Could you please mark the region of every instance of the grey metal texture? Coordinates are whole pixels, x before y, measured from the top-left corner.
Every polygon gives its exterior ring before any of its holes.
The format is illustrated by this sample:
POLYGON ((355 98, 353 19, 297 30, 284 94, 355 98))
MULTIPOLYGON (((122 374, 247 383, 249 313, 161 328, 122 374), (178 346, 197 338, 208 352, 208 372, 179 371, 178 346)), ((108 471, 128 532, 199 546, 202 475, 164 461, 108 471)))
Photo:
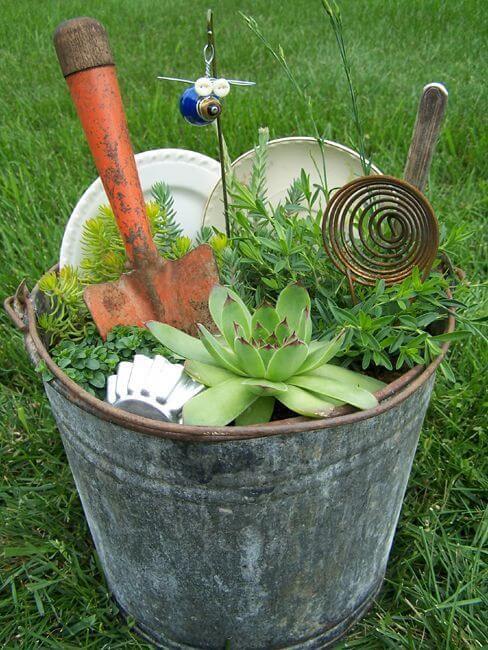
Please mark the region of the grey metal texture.
POLYGON ((45 386, 59 428, 81 500, 110 589, 124 611, 136 619, 139 630, 161 648, 223 648, 228 640, 232 649, 324 648, 338 640, 368 607, 381 586, 418 439, 434 382, 433 374, 406 399, 374 417, 330 428, 217 443, 182 441, 147 435, 101 419, 71 402, 50 383, 45 386))

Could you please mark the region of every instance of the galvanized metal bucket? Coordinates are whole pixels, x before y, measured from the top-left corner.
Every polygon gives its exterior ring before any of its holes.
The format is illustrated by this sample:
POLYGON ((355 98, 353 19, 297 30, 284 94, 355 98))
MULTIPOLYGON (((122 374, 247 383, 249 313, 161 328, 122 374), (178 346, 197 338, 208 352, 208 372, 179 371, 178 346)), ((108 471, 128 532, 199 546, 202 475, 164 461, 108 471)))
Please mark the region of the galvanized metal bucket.
MULTIPOLYGON (((161 648, 241 648, 247 650, 289 648, 324 648, 337 641, 367 610, 381 586, 420 431, 441 357, 426 367, 415 367, 379 393, 379 407, 362 413, 343 408, 325 420, 292 419, 253 427, 223 427, 212 430, 149 420, 113 408, 84 392, 53 363, 38 333, 33 302, 25 291, 6 302, 7 311, 25 333, 26 346, 34 363, 43 358, 56 378, 45 386, 108 585, 122 609, 136 620, 139 631, 161 648)), ((450 332, 455 326, 452 316, 446 326, 450 332)))

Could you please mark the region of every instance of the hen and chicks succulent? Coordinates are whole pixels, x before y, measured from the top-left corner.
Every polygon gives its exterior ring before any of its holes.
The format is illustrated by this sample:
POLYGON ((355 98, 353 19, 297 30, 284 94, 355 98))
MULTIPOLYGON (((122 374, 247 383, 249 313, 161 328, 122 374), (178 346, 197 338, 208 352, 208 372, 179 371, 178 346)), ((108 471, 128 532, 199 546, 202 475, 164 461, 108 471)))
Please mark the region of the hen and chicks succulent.
POLYGON ((360 409, 370 409, 378 404, 373 393, 383 387, 383 383, 373 378, 329 363, 341 349, 345 338, 343 332, 328 341, 312 340, 312 323, 310 315, 310 296, 304 288, 292 283, 280 293, 275 306, 265 305, 259 307, 251 313, 240 297, 228 287, 217 286, 212 290, 209 301, 209 310, 218 332, 214 334, 199 324, 200 338, 193 337, 167 324, 151 321, 146 324, 155 337, 176 354, 186 359, 185 371, 208 388, 187 402, 183 410, 184 424, 211 426, 222 426, 234 421, 238 425, 261 423, 271 420, 276 400, 295 413, 315 418, 325 417, 338 405, 349 404, 360 409))

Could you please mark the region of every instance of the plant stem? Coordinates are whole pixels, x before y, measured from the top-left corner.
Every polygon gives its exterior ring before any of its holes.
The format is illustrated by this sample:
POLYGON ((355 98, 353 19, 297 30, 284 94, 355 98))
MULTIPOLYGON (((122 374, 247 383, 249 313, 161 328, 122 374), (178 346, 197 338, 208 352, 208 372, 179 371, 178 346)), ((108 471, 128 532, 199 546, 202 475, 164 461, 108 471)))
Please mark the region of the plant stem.
POLYGON ((352 81, 351 68, 344 39, 342 18, 338 4, 335 0, 322 0, 322 4, 325 11, 329 18, 331 26, 335 36, 348 86, 351 101, 352 115, 358 139, 359 151, 364 174, 369 175, 371 168, 371 162, 367 159, 364 133, 361 121, 359 116, 359 112, 356 92, 352 81))
POLYGON ((314 130, 314 135, 319 145, 322 160, 323 182, 325 192, 326 202, 328 198, 327 181, 327 176, 324 146, 324 138, 320 133, 313 109, 311 98, 300 85, 289 66, 281 45, 278 45, 278 51, 276 51, 270 42, 269 42, 261 31, 255 19, 240 12, 240 14, 249 28, 258 38, 262 42, 266 49, 280 65, 299 96, 305 104, 314 130))

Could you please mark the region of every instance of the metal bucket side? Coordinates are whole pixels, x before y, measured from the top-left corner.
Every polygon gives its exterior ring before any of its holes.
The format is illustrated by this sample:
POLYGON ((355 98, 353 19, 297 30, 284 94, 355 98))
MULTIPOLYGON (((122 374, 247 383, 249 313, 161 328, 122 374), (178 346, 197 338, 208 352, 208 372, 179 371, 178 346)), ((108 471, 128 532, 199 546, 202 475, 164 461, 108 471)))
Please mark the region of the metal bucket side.
MULTIPOLYGON (((229 638, 235 648, 323 648, 336 641, 370 604, 381 583, 418 438, 437 368, 449 345, 443 345, 443 354, 425 368, 417 366, 377 394, 380 406, 365 412, 340 412, 326 419, 312 421, 299 418, 253 427, 222 427, 217 430, 160 423, 117 411, 78 388, 53 362, 38 335, 33 302, 25 288, 22 296, 9 297, 4 305, 12 319, 25 333, 26 346, 33 361, 43 358, 57 378, 46 386, 90 527, 111 589, 124 610, 136 618, 140 630, 163 648, 218 648, 229 638)), ((454 317, 450 314, 445 331, 454 331, 454 317)))
POLYGON ((121 606, 153 641, 165 648, 222 648, 230 638, 232 648, 259 649, 298 648, 323 648, 336 640, 364 613, 381 585, 418 439, 434 380, 433 374, 406 399, 375 417, 324 429, 318 422, 313 430, 216 444, 177 441, 166 437, 147 436, 97 417, 70 401, 50 383, 45 386, 109 586, 121 606))

